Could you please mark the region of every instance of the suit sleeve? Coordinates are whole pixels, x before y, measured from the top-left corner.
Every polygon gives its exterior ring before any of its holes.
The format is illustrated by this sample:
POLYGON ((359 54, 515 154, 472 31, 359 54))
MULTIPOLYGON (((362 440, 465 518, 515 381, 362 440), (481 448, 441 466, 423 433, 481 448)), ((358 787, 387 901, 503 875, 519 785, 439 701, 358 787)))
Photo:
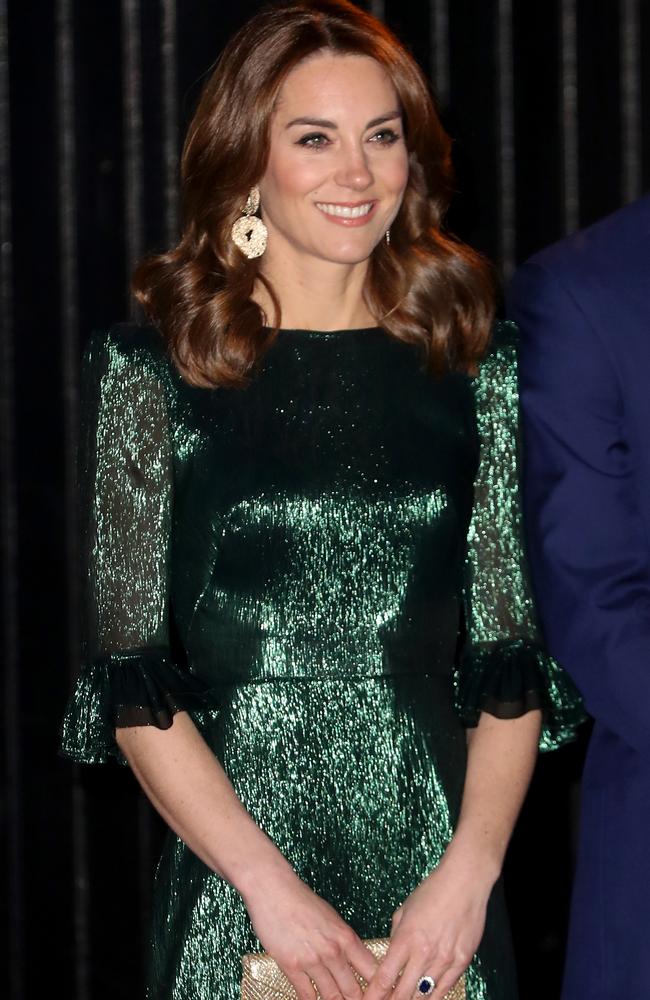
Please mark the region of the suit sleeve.
POLYGON ((650 580, 647 543, 635 492, 635 459, 626 440, 624 396, 612 361, 600 337, 567 287, 539 263, 527 263, 516 275, 510 292, 510 312, 521 328, 520 379, 525 451, 525 517, 531 570, 549 649, 576 681, 591 715, 629 744, 647 752, 650 745, 650 580))
POLYGON ((62 733, 62 752, 75 760, 92 763, 105 761, 111 754, 123 761, 114 737, 116 727, 150 725, 168 729, 176 711, 199 706, 203 684, 174 661, 170 641, 170 551, 173 497, 172 460, 164 388, 146 347, 123 343, 114 333, 94 335, 87 349, 83 361, 81 403, 82 414, 78 461, 82 587, 84 595, 82 659, 80 672, 65 714, 62 733))

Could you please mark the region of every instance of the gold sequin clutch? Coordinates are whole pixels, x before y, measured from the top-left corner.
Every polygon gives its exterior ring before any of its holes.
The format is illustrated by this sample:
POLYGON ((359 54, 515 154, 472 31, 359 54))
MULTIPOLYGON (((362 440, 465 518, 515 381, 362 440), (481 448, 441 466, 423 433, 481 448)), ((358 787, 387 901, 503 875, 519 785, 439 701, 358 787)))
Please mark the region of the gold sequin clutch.
MULTIPOLYGON (((297 1000, 297 994, 272 957, 264 952, 247 954, 242 957, 243 973, 241 988, 241 1000, 297 1000)), ((363 941, 377 959, 381 960, 386 954, 390 938, 381 938, 363 941)), ((458 982, 443 1000, 466 1000, 465 975, 458 982)), ((368 984, 355 972, 363 991, 368 984)), ((315 997, 320 1000, 319 994, 315 997)))

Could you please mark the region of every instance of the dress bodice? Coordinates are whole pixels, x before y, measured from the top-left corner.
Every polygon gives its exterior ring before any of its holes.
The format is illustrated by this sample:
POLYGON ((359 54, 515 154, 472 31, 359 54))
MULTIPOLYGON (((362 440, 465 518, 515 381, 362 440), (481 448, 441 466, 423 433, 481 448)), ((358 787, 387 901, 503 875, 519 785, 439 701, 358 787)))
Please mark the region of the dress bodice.
POLYGON ((172 374, 167 387, 174 463, 174 506, 172 556, 172 607, 190 663, 210 683, 234 679, 441 671, 451 673, 458 636, 462 570, 479 451, 470 380, 454 374, 436 380, 422 371, 416 351, 378 329, 335 332, 281 331, 256 377, 246 390, 194 390, 172 374))

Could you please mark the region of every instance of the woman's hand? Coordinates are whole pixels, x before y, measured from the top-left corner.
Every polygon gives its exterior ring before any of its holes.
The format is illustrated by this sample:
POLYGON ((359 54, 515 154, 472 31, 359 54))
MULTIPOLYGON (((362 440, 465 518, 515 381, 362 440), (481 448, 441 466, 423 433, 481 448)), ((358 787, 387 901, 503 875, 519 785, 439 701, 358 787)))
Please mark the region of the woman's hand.
POLYGON ((495 878, 477 870, 477 865, 467 866, 445 858, 437 869, 424 879, 394 914, 389 949, 366 992, 364 1000, 410 1000, 418 994, 417 989, 420 978, 430 976, 437 985, 427 1000, 441 1000, 455 984, 467 968, 477 949, 484 931, 487 904, 495 878))
POLYGON ((436 982, 436 989, 427 995, 427 1000, 441 1000, 467 968, 483 936, 488 899, 500 872, 508 842, 534 767, 541 723, 541 712, 532 711, 517 719, 500 719, 482 712, 477 728, 467 731, 468 761, 461 811, 456 831, 439 865, 414 891, 394 915, 389 950, 364 996, 366 1000, 400 1000, 411 1000, 422 977, 429 976, 436 982))
POLYGON ((316 894, 291 871, 281 871, 263 886, 245 894, 244 898, 253 928, 264 948, 275 960, 294 987, 300 1000, 315 1000, 313 982, 323 1000, 361 1000, 362 993, 351 966, 367 981, 371 980, 377 968, 376 960, 357 935, 328 903, 316 894))

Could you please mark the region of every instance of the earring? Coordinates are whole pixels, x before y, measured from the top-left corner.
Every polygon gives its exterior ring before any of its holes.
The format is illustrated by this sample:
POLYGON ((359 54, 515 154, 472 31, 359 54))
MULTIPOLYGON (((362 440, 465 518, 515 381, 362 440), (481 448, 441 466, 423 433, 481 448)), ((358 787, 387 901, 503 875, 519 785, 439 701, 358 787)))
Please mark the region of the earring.
POLYGON ((390 229, 388 229, 385 233, 385 242, 387 246, 390 246, 390 229))
POLYGON ((248 196, 240 218, 236 220, 231 229, 231 235, 234 242, 244 255, 250 259, 257 258, 263 254, 267 246, 268 230, 261 218, 255 215, 259 207, 260 199, 259 187, 254 186, 248 196))

